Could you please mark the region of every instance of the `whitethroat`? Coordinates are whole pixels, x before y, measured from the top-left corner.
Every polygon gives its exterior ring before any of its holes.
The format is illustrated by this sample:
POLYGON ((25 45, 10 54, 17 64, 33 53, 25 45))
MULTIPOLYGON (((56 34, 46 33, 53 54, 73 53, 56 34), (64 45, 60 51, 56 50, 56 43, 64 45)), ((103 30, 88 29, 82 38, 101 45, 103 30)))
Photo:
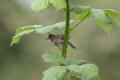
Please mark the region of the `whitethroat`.
MULTIPOLYGON (((63 44, 64 40, 64 35, 62 34, 55 35, 53 34, 49 34, 48 38, 46 38, 50 40, 50 41, 56 45, 61 44, 63 44)), ((69 35, 68 41, 68 45, 75 49, 76 48, 70 41, 70 37, 69 35)))

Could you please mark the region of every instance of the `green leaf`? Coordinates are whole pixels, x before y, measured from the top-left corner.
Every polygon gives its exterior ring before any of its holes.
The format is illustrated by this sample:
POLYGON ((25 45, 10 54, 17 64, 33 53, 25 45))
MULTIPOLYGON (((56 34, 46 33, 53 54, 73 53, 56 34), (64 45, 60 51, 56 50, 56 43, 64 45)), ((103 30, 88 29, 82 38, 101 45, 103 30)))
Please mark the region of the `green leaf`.
POLYGON ((66 73, 67 75, 67 72, 66 67, 62 66, 57 66, 50 68, 47 70, 43 72, 43 79, 41 80, 63 80, 63 79, 65 75, 66 73))
POLYGON ((79 65, 86 64, 88 62, 84 60, 70 60, 72 61, 68 61, 68 65, 79 65))
POLYGON ((90 9, 91 8, 87 6, 83 6, 79 5, 77 6, 75 6, 71 8, 71 12, 74 12, 79 14, 84 12, 90 9))
POLYGON ((15 36, 13 36, 12 41, 10 46, 12 46, 14 44, 18 43, 20 39, 23 35, 28 34, 35 31, 37 29, 43 26, 39 25, 34 25, 32 26, 20 27, 19 26, 16 30, 15 36))
POLYGON ((83 6, 79 5, 71 8, 71 12, 74 12, 76 17, 79 21, 82 21, 80 23, 84 20, 90 16, 90 7, 86 6, 83 6))
POLYGON ((66 64, 67 63, 65 58, 58 55, 59 54, 46 53, 42 55, 43 59, 47 62, 56 62, 62 64, 66 64))
MULTIPOLYGON (((61 22, 51 25, 45 26, 39 25, 35 25, 22 27, 18 27, 16 30, 15 36, 13 36, 12 41, 10 46, 12 46, 14 44, 18 43, 20 39, 23 35, 28 34, 32 32, 41 33, 47 33, 51 31, 65 28, 65 22, 61 22)), ((73 21, 75 20, 71 20, 71 24, 73 21)))
POLYGON ((71 76, 71 80, 82 80, 80 78, 73 76, 71 76))
POLYGON ((36 0, 32 3, 31 8, 32 8, 34 12, 39 12, 37 11, 41 10, 45 8, 48 8, 50 5, 50 0, 36 0))
MULTIPOLYGON (((38 29, 35 31, 38 33, 47 33, 53 30, 56 30, 65 28, 65 22, 61 22, 51 25, 46 26, 38 29)), ((74 20, 71 20, 70 23, 74 22, 74 20)))
POLYGON ((91 9, 91 14, 96 20, 96 21, 100 27, 104 29, 106 32, 110 32, 112 29, 112 23, 111 22, 107 17, 104 12, 105 11, 103 11, 99 9, 91 9))
POLYGON ((32 5, 31 7, 35 13, 36 12, 37 12, 43 9, 50 7, 50 3, 51 4, 56 7, 57 10, 61 9, 66 7, 66 3, 65 0, 35 0, 32 5))
POLYGON ((99 80, 98 73, 99 71, 96 65, 92 64, 84 64, 80 66, 76 65, 73 65, 67 66, 68 71, 69 70, 80 74, 80 78, 83 80, 99 80))
POLYGON ((82 80, 98 80, 99 79, 98 74, 99 70, 96 65, 92 64, 85 64, 80 66, 81 68, 81 74, 82 72, 81 76, 82 80))
POLYGON ((120 26, 120 12, 118 12, 114 10, 106 9, 108 10, 105 10, 106 15, 107 15, 115 22, 120 26))
POLYGON ((90 10, 87 10, 81 13, 76 13, 75 15, 78 20, 82 21, 90 16, 90 10))
POLYGON ((52 0, 53 2, 52 1, 53 5, 54 6, 55 6, 57 10, 61 9, 66 7, 66 3, 65 0, 52 0))
POLYGON ((79 65, 71 65, 67 66, 67 69, 71 71, 72 72, 81 73, 81 69, 79 65))

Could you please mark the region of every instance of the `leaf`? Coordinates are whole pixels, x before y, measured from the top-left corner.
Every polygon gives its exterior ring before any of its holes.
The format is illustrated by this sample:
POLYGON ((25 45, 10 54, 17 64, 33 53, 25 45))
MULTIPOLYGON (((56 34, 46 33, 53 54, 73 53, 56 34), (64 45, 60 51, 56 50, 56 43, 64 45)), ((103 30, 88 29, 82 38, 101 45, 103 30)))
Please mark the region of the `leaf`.
POLYGON ((51 4, 55 7, 56 7, 57 10, 61 9, 66 7, 66 3, 65 0, 36 0, 32 3, 31 7, 35 13, 36 12, 37 12, 43 9, 50 7, 50 3, 51 4))
POLYGON ((38 33, 47 33, 51 31, 51 30, 55 30, 64 28, 65 26, 65 22, 61 22, 59 23, 55 23, 57 24, 50 25, 40 28, 35 31, 38 33))
POLYGON ((69 70, 80 74, 80 78, 83 80, 99 80, 98 73, 99 71, 96 65, 92 64, 84 64, 80 66, 76 65, 71 65, 66 68, 69 70))
POLYGON ((82 80, 80 78, 73 76, 71 76, 71 80, 82 80))
POLYGON ((105 10, 104 10, 106 14, 107 15, 115 22, 120 26, 120 12, 114 11, 116 10, 107 9, 105 10))
POLYGON ((86 64, 88 62, 84 60, 70 60, 72 61, 68 61, 68 65, 79 65, 86 64))
POLYGON ((15 36, 13 36, 12 41, 10 46, 12 46, 14 44, 18 43, 20 39, 23 35, 28 34, 35 31, 37 29, 43 26, 41 25, 34 25, 32 26, 20 27, 19 26, 16 30, 15 36))
POLYGON ((36 0, 32 3, 31 8, 32 8, 34 12, 39 12, 37 11, 41 10, 45 8, 48 8, 50 5, 50 0, 36 0))
POLYGON ((43 72, 43 79, 41 80, 63 80, 64 77, 67 72, 66 67, 62 66, 54 66, 56 67, 52 67, 47 70, 43 72))
MULTIPOLYGON (((65 28, 65 22, 61 22, 51 25, 46 26, 38 29, 35 31, 38 33, 47 33, 53 30, 56 30, 65 28)), ((74 22, 74 20, 71 20, 70 23, 74 22)))
POLYGON ((65 0, 52 0, 53 2, 52 1, 53 5, 54 6, 58 9, 56 10, 58 10, 66 7, 66 3, 65 0))
POLYGON ((96 20, 96 21, 100 27, 104 29, 106 32, 110 32, 112 29, 112 23, 111 22, 107 17, 104 12, 105 11, 103 11, 99 9, 91 9, 91 14, 96 20))
POLYGON ((87 6, 83 6, 80 5, 72 7, 70 11, 73 12, 77 13, 78 14, 82 13, 90 9, 91 8, 87 6))
POLYGON ((83 6, 79 5, 77 6, 76 6, 72 8, 71 7, 71 12, 74 12, 77 19, 82 22, 84 20, 90 16, 90 7, 87 6, 83 6))
POLYGON ((81 73, 81 70, 79 65, 71 65, 67 66, 67 69, 71 71, 72 72, 81 73))
POLYGON ((47 62, 56 62, 62 64, 66 64, 67 63, 65 58, 58 55, 59 54, 46 53, 42 55, 43 59, 47 62))
POLYGON ((99 71, 96 65, 92 64, 85 64, 80 66, 81 68, 81 74, 82 72, 81 76, 82 80, 98 80, 98 73, 99 71))
MULTIPOLYGON (((39 25, 35 25, 22 27, 18 27, 16 30, 15 36, 13 36, 12 41, 10 46, 12 46, 14 44, 18 43, 20 39, 23 35, 28 34, 32 32, 41 33, 47 33, 53 30, 56 30, 65 28, 65 22, 61 22, 51 25, 45 26, 39 25)), ((71 20, 71 24, 73 21, 75 20, 71 20)))
POLYGON ((87 10, 83 12, 79 14, 80 13, 76 13, 75 15, 78 20, 82 21, 90 16, 89 13, 90 15, 90 10, 87 10))

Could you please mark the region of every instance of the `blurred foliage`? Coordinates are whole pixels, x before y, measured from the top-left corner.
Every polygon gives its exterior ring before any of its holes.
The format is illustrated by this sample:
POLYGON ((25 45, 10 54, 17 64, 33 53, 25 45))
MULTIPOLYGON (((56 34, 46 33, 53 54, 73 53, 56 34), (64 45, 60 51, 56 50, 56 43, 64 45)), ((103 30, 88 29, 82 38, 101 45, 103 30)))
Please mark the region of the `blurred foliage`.
MULTIPOLYGON (((41 55, 43 53, 56 51, 54 52, 59 53, 57 48, 46 40, 44 39, 48 36, 46 35, 37 34, 33 33, 34 34, 24 36, 22 40, 21 40, 19 44, 12 46, 14 47, 9 47, 11 41, 11 37, 15 34, 16 26, 23 26, 39 24, 42 25, 52 24, 64 20, 64 12, 56 12, 54 8, 46 9, 38 13, 37 15, 33 16, 30 8, 30 4, 33 0, 20 0, 22 1, 16 0, 0 0, 0 80, 41 80, 42 72, 47 68, 51 66, 57 64, 47 64, 42 60, 41 55)), ((120 38, 119 36, 120 32, 120 28, 116 27, 118 25, 114 25, 113 29, 110 35, 110 37, 107 37, 107 34, 100 28, 95 26, 99 26, 91 19, 88 19, 80 24, 80 27, 72 31, 71 35, 72 37, 71 39, 77 48, 78 49, 74 50, 70 48, 68 48, 68 59, 84 59, 92 63, 95 63, 100 69, 101 80, 120 80, 120 48, 119 50, 120 44, 120 38)), ((110 8, 115 10, 119 10, 120 4, 120 0, 106 0, 106 2, 103 0, 76 0, 77 2, 78 3, 73 3, 70 5, 79 4, 86 5, 97 8, 110 8)), ((60 33, 62 32, 57 32, 60 33)))

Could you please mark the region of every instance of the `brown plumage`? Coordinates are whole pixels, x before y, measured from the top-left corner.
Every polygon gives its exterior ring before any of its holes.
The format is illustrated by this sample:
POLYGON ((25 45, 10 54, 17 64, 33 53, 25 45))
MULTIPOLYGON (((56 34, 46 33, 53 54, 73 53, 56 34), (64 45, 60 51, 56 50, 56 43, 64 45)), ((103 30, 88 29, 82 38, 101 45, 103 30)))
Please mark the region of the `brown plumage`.
MULTIPOLYGON (((61 44, 63 44, 64 40, 64 35, 62 34, 57 35, 51 34, 49 34, 48 39, 50 39, 50 41, 56 45, 61 44)), ((73 48, 77 48, 70 42, 70 38, 69 36, 68 45, 71 46, 73 48)))

